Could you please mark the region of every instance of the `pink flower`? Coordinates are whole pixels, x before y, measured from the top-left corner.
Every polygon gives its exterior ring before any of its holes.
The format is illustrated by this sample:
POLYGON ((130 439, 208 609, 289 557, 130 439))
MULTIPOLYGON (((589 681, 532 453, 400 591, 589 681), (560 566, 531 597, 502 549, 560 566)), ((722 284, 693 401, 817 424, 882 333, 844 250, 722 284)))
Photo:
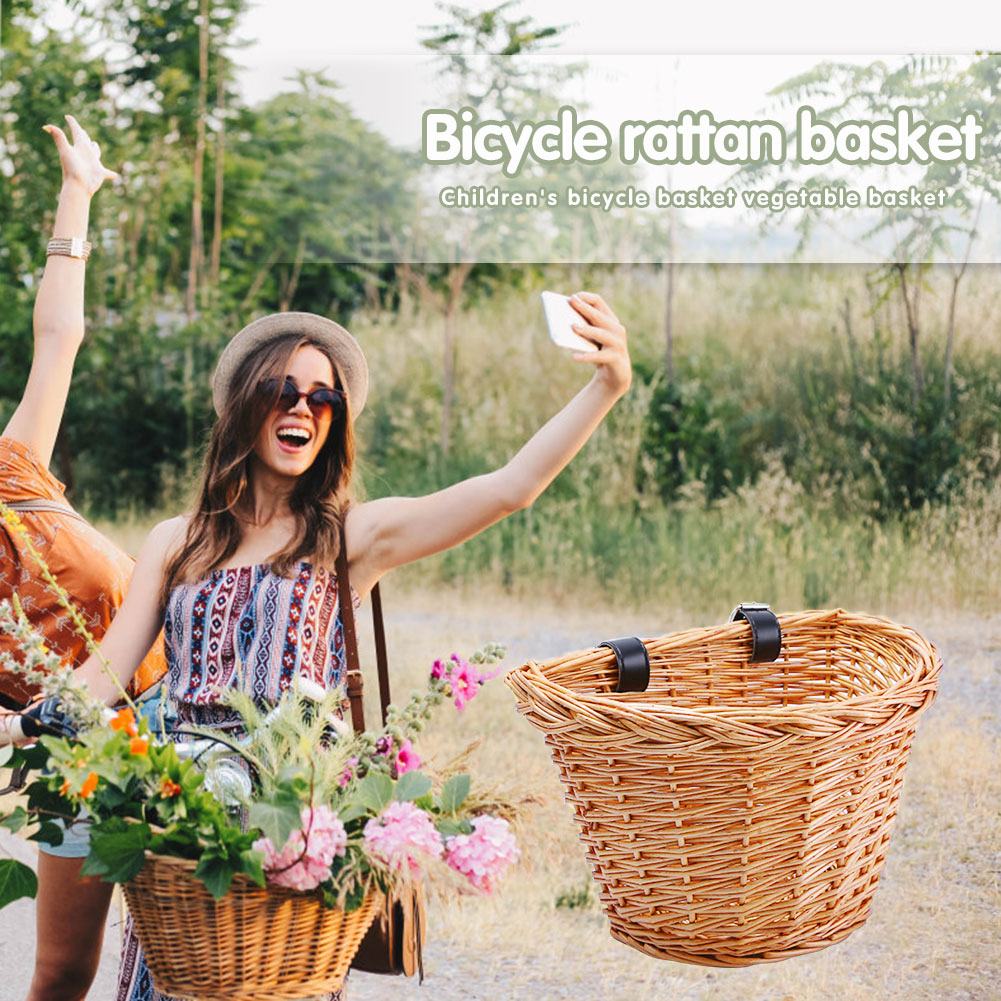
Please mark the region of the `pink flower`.
POLYGON ((457 710, 462 709, 478 692, 480 687, 488 680, 496 676, 500 670, 487 674, 481 674, 476 667, 452 652, 448 662, 444 662, 440 659, 435 661, 431 671, 431 678, 448 681, 457 710))
POLYGON ((451 659, 455 666, 450 669, 449 678, 456 708, 460 710, 477 694, 481 685, 493 675, 480 675, 476 667, 453 653, 451 659))
POLYGON ((330 865, 334 858, 345 853, 347 837, 344 825, 336 814, 325 804, 313 808, 303 807, 301 814, 303 828, 292 833, 281 852, 277 852, 269 838, 263 837, 254 842, 253 847, 265 854, 264 868, 271 883, 300 891, 311 891, 331 877, 330 865))
POLYGON ((450 677, 453 698, 456 708, 461 711, 465 706, 478 692, 479 687, 476 681, 476 669, 467 664, 452 673, 450 677))
POLYGON ((421 863, 428 858, 440 858, 443 848, 442 839, 429 815, 411 802, 400 802, 394 801, 387 806, 378 817, 371 818, 364 828, 364 840, 365 850, 374 857, 384 862, 391 870, 399 872, 409 869, 411 874, 418 875, 421 870, 421 863))
POLYGON ((519 850, 506 820, 485 815, 473 819, 473 833, 468 835, 456 835, 446 839, 446 863, 466 877, 472 885, 488 893, 492 892, 503 871, 519 857, 519 850))
POLYGON ((398 777, 408 771, 419 768, 421 764, 421 760, 414 750, 410 739, 405 739, 400 747, 395 760, 396 773, 398 777))
POLYGON ((344 770, 339 779, 339 786, 343 788, 347 786, 354 776, 354 771, 359 762, 358 757, 352 757, 347 760, 344 770))

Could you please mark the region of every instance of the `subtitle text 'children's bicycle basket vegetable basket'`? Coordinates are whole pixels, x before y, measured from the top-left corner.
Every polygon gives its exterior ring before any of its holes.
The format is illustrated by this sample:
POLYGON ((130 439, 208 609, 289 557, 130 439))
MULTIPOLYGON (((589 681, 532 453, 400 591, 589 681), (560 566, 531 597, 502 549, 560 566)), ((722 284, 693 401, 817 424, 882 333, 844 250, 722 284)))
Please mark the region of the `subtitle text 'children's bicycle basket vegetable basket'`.
POLYGON ((506 676, 523 714, 545 733, 581 833, 613 937, 654 957, 713 966, 742 966, 811 952, 842 940, 865 922, 885 857, 916 721, 934 699, 941 662, 933 646, 915 631, 872 616, 837 611, 814 611, 778 616, 772 662, 751 659, 777 618, 757 605, 755 610, 723 627, 696 629, 641 642, 632 638, 542 662, 529 662, 506 676))
POLYGON ((157 991, 170 996, 199 1001, 281 1001, 329 992, 339 987, 383 898, 376 890, 367 894, 360 908, 350 913, 326 907, 321 892, 304 893, 275 886, 259 887, 242 875, 236 876, 229 891, 220 900, 213 899, 201 881, 193 878, 196 862, 147 853, 146 861, 138 876, 124 885, 125 896, 157 991))

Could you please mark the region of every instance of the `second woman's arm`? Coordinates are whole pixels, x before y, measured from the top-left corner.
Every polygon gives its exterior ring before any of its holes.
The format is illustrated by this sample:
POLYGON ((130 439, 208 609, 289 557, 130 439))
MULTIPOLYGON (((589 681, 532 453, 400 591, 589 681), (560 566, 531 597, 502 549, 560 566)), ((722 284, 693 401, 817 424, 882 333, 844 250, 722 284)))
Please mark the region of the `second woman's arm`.
MULTIPOLYGON (((47 467, 50 461, 66 402, 76 356, 84 335, 84 296, 85 260, 64 255, 54 255, 47 258, 33 313, 34 346, 32 364, 24 393, 3 434, 23 444, 47 467)), ((71 143, 56 126, 45 126, 56 145, 62 166, 63 178, 52 237, 86 239, 91 199, 105 179, 118 176, 102 166, 97 146, 72 116, 66 116, 75 142, 71 143)))

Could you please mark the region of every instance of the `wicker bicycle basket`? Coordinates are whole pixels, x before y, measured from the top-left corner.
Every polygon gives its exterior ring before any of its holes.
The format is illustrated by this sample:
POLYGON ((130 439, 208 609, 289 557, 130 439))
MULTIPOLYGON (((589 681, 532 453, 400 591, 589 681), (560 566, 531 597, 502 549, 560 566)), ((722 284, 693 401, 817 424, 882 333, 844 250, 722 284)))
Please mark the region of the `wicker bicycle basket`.
POLYGON ((865 922, 884 860, 917 719, 934 699, 941 663, 934 647, 914 631, 879 618, 837 610, 781 615, 782 649, 775 663, 750 663, 752 640, 748 622, 687 631, 644 642, 651 665, 647 691, 618 693, 616 657, 609 648, 590 649, 540 663, 529 662, 506 676, 522 713, 545 733, 580 830, 613 937, 653 957, 703 965, 732 967, 787 958, 838 943, 865 922))
POLYGON ((364 935, 376 915, 382 897, 377 892, 369 893, 359 909, 349 914, 325 907, 320 893, 302 893, 278 887, 260 888, 244 876, 235 877, 230 891, 217 902, 193 875, 196 862, 149 854, 139 875, 124 885, 125 895, 157 992, 193 1001, 284 1001, 335 990, 340 986, 364 935))

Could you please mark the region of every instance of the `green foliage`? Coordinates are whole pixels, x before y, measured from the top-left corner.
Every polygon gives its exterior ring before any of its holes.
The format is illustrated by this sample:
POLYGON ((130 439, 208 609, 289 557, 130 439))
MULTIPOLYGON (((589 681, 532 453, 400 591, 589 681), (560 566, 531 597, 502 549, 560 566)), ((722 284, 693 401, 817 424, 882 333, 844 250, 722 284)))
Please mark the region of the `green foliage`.
POLYGON ((419 771, 412 770, 403 774, 399 779, 394 790, 394 798, 399 801, 418 801, 428 793, 432 786, 431 779, 419 771))
POLYGON ((438 798, 441 809, 447 813, 456 813, 469 794, 470 788, 470 777, 466 775, 457 775, 448 779, 444 785, 438 798))
POLYGON ((388 805, 393 800, 393 783, 389 776, 383 773, 375 771, 370 771, 361 782, 357 791, 357 797, 367 808, 371 813, 378 813, 388 805))
POLYGON ((37 876, 30 867, 14 859, 0 859, 0 909, 15 900, 25 897, 32 899, 37 895, 37 876))
POLYGON ((736 392, 721 393, 705 380, 694 377, 682 382, 659 381, 652 392, 643 440, 643 458, 657 488, 664 500, 671 500, 685 483, 697 481, 705 484, 708 499, 716 499, 752 478, 761 467, 761 458, 751 446, 756 428, 769 414, 748 414, 736 392))
POLYGON ((562 891, 557 896, 555 902, 556 909, 580 910, 593 908, 596 903, 593 880, 588 877, 578 887, 562 891))
MULTIPOLYGON (((197 728, 206 742, 221 745, 217 751, 195 745, 196 755, 180 758, 177 744, 153 742, 145 719, 137 724, 132 708, 123 709, 111 720, 82 725, 74 738, 42 737, 35 748, 11 751, 10 762, 29 761, 41 771, 27 786, 27 809, 19 806, 0 822, 13 831, 33 823, 36 837, 58 844, 62 836, 51 818, 73 819, 82 805, 90 828, 90 848, 82 873, 112 882, 129 882, 141 872, 148 854, 196 860, 195 875, 217 900, 226 894, 238 874, 265 886, 265 854, 254 847, 263 836, 277 853, 301 830, 303 856, 310 844, 306 810, 325 806, 343 823, 344 845, 335 857, 325 860, 324 898, 330 906, 359 906, 359 896, 374 884, 388 890, 394 877, 386 859, 368 853, 363 832, 393 802, 415 802, 446 835, 473 831, 469 818, 458 813, 470 790, 469 775, 449 776, 437 797, 432 795, 432 780, 414 769, 396 777, 392 749, 402 745, 406 735, 422 728, 425 715, 451 691, 449 674, 437 671, 429 676, 426 693, 416 692, 404 708, 389 707, 386 726, 380 734, 354 733, 334 714, 343 693, 334 690, 315 703, 303 697, 297 685, 276 707, 262 707, 242 691, 230 690, 225 701, 241 715, 241 737, 197 728), (231 767, 233 754, 242 759, 254 780, 235 797, 219 784, 218 757, 231 767), (231 814, 246 805, 250 829, 245 831, 231 814)), ((0 867, 0 905, 34 891, 22 868, 16 865, 0 867)), ((497 658, 501 651, 495 644, 475 655, 480 664, 497 658)), ((452 659, 470 677, 468 664, 452 659)))
POLYGON ((145 859, 145 851, 149 847, 151 833, 149 825, 144 823, 131 823, 120 817, 112 817, 94 826, 92 836, 92 847, 81 871, 84 876, 99 876, 110 882, 126 882, 136 876, 142 869, 145 859))
POLYGON ((274 845, 284 845, 293 831, 301 827, 301 814, 302 800, 295 790, 286 788, 276 790, 269 800, 252 803, 249 809, 249 822, 260 829, 264 835, 269 838, 274 845))

